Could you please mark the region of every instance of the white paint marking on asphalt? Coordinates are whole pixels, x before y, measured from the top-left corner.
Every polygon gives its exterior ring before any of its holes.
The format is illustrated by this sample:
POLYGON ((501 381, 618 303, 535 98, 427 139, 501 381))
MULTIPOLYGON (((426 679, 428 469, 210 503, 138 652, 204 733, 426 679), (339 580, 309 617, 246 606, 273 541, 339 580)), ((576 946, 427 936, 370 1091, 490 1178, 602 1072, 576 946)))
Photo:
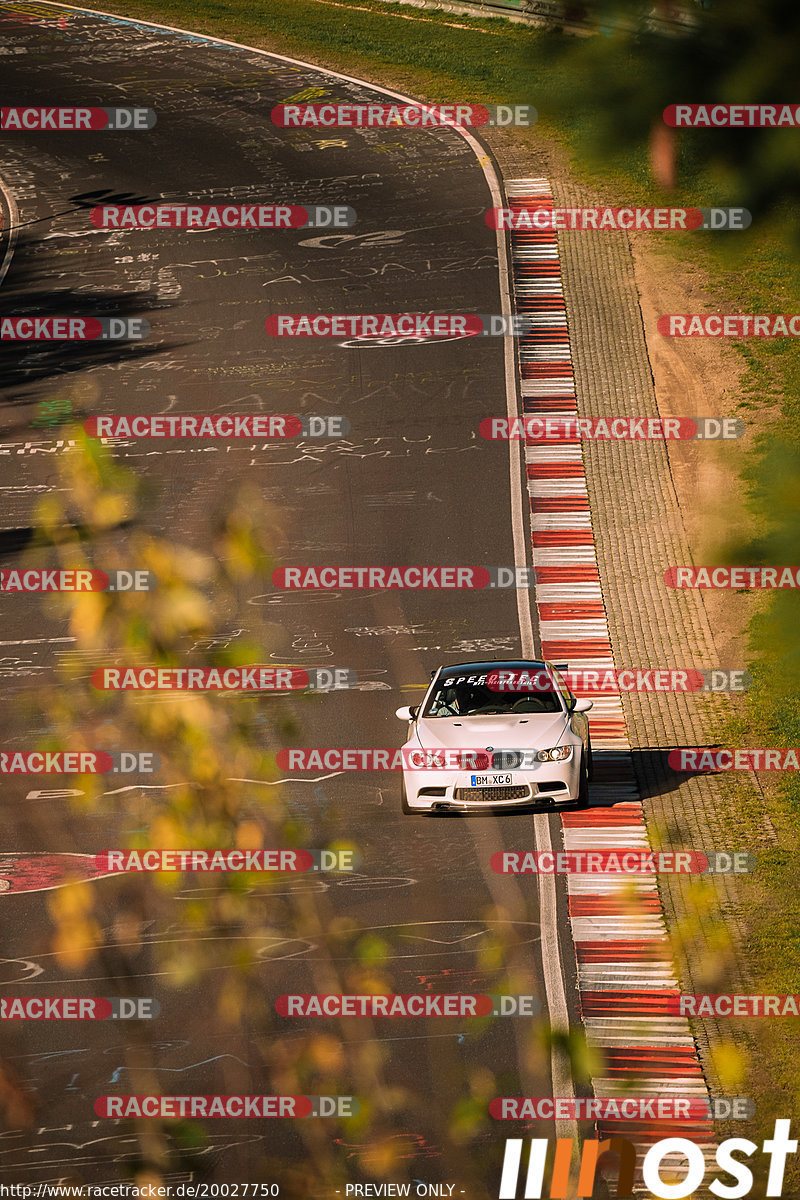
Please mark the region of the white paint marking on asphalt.
POLYGON ((8 239, 2 261, 0 265, 0 284, 1 284, 9 268, 13 255, 18 233, 19 213, 15 198, 0 177, 0 188, 5 198, 9 212, 9 222, 8 239))
MULTIPOLYGON (((555 877, 539 875, 541 914, 547 914, 541 925, 542 969, 552 1029, 567 1031, 569 1023, 557 922, 555 877)), ((418 103, 413 98, 320 66, 238 43, 154 22, 122 18, 115 14, 56 3, 51 0, 53 7, 107 17, 117 22, 126 21, 133 26, 169 31, 208 43, 225 45, 274 60, 288 63, 390 96, 406 104, 418 103)), ((526 537, 522 500, 525 495, 522 485, 523 445, 509 441, 509 464, 511 491, 511 515, 515 565, 527 566, 526 537)), ((453 126, 454 130, 466 140, 478 160, 491 193, 494 207, 503 208, 503 194, 491 161, 478 141, 464 128, 453 126)), ((532 658, 536 654, 529 592, 520 588, 516 594, 523 657, 532 658)), ((503 339, 507 410, 510 420, 518 416, 518 388, 513 339, 503 339)), ((497 229, 498 267, 502 315, 511 316, 511 285, 505 236, 497 229)), ((569 1065, 562 1052, 554 1049, 551 1053, 553 1095, 572 1097, 575 1093, 569 1065)), ((534 829, 538 847, 543 850, 552 849, 546 815, 534 817, 534 829)), ((577 1123, 573 1121, 556 1121, 557 1137, 573 1137, 573 1147, 578 1145, 577 1123)))

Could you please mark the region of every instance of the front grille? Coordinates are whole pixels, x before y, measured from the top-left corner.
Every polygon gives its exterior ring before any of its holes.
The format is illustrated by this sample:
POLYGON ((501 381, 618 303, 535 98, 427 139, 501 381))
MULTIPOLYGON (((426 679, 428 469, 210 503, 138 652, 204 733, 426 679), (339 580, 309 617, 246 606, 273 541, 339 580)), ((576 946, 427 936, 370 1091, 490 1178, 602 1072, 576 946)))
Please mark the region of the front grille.
POLYGON ((497 803, 503 801, 523 799, 530 797, 531 789, 527 784, 507 787, 475 788, 455 788, 454 797, 455 801, 497 803))
POLYGON ((500 750, 494 752, 491 757, 491 766, 493 770, 500 771, 508 771, 518 769, 521 767, 523 760, 523 755, 520 751, 512 750, 500 750))
POLYGON ((567 784, 560 780, 541 780, 537 782, 537 788, 539 792, 546 792, 567 790, 567 784))

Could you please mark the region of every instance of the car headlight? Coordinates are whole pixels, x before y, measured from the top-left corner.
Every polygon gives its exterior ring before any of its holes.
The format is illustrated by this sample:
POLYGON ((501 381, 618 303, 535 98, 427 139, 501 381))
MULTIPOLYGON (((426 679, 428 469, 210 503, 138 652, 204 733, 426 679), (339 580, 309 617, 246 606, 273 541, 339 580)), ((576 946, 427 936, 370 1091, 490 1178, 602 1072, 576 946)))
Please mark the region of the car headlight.
POLYGON ((563 745, 549 749, 541 750, 536 753, 536 760, 541 762, 552 761, 562 761, 569 760, 572 755, 572 746, 568 745, 563 745))

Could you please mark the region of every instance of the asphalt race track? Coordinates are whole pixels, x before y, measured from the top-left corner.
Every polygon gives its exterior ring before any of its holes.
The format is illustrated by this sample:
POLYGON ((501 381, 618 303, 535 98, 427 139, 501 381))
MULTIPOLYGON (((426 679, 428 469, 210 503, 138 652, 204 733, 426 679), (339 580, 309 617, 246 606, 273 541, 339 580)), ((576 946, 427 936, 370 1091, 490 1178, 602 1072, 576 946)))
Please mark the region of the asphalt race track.
MULTIPOLYGON (((55 426, 35 421, 57 388, 82 397, 83 414, 245 413, 344 416, 351 424, 347 437, 279 442, 116 439, 113 454, 150 486, 153 503, 139 518, 141 528, 202 549, 209 509, 236 483, 250 482, 280 515, 277 563, 507 565, 526 561, 513 535, 512 512, 522 512, 523 491, 513 491, 508 444, 482 442, 477 431, 482 418, 507 412, 508 349, 502 338, 441 340, 380 346, 351 339, 270 339, 263 323, 272 314, 300 312, 504 312, 498 243, 482 216, 494 203, 477 143, 450 129, 290 130, 271 124, 270 109, 301 94, 343 101, 375 100, 375 90, 304 65, 191 36, 67 9, 1 5, 3 104, 149 106, 159 119, 149 132, 13 133, 2 139, 3 230, 16 220, 16 242, 3 241, 2 313, 144 317, 152 332, 142 343, 2 343, 1 566, 12 567, 26 542, 36 503, 59 486, 53 459, 70 451, 55 426), (345 230, 101 230, 90 225, 89 207, 96 202, 347 204, 357 211, 357 224, 345 230)), ((488 862, 497 849, 534 847, 533 817, 414 819, 401 816, 396 773, 304 774, 282 786, 319 846, 340 839, 356 842, 363 861, 355 874, 287 881, 253 902, 277 906, 256 982, 268 1005, 281 993, 310 993, 317 943, 281 935, 280 895, 314 886, 332 922, 349 921, 354 965, 368 938, 382 939, 395 991, 490 990, 496 940, 511 939, 513 970, 548 1011, 554 978, 574 1013, 574 955, 553 952, 569 936, 563 880, 556 880, 558 925, 541 932, 537 881, 493 875, 488 862)), ((354 669, 360 686, 296 704, 304 746, 395 746, 405 737, 394 708, 417 701, 438 663, 532 655, 538 644, 522 624, 516 591, 281 592, 266 575, 218 637, 233 640, 269 620, 274 661, 354 669)), ((127 1090, 119 1032, 109 1023, 6 1023, 2 1056, 36 1096, 36 1120, 26 1131, 0 1134, 0 1169, 16 1182, 113 1181, 136 1160, 133 1121, 94 1118, 94 1100, 127 1090)), ((469 1039, 444 1019, 373 1022, 356 1035, 377 1039, 384 1082, 414 1097, 393 1119, 409 1178, 433 1182, 453 1178, 459 1159, 445 1122, 486 1067, 495 1071, 504 1095, 553 1095, 548 1054, 533 1053, 526 1021, 508 1019, 469 1039)), ((154 1083, 163 1093, 250 1094, 275 1091, 259 1050, 262 1027, 216 1028, 208 1013, 209 979, 178 989, 165 985, 148 950, 175 939, 169 924, 150 923, 134 975, 138 991, 160 1001, 153 1043, 154 1083)), ((127 793, 113 794, 95 813, 76 812, 53 784, 8 775, 0 788, 1 873, 12 879, 27 854, 93 854, 132 835, 127 793)), ((3 744, 35 745, 43 730, 25 722, 23 698, 73 654, 68 629, 34 595, 0 597, 0 674, 5 698, 3 744)), ((189 1162, 168 1169, 163 1181, 278 1181, 285 1194, 306 1194, 284 1164, 307 1153, 291 1121, 208 1121, 206 1140, 189 1162)), ((47 896, 33 881, 29 890, 3 894, 2 994, 101 995, 97 964, 77 976, 59 967, 49 946, 47 896)), ((328 1121, 324 1136, 345 1147, 350 1180, 370 1180, 359 1138, 328 1121)), ((502 1138, 487 1128, 484 1180, 485 1195, 495 1190, 502 1138)), ((113 922, 121 881, 98 877, 96 908, 113 922)), ((272 1023, 270 1037, 301 1038, 310 1025, 295 1018, 272 1023)), ((173 903, 188 904, 203 878, 189 875, 173 903)), ((86 674, 103 663, 85 657, 86 674)))

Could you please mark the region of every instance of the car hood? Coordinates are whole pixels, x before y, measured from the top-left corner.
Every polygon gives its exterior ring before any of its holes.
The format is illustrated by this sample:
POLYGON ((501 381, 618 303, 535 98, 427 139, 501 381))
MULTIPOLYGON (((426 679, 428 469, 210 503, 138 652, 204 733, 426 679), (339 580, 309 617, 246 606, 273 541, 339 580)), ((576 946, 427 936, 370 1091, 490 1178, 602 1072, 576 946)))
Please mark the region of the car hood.
POLYGON ((524 714, 507 716, 479 715, 462 719, 440 718, 421 719, 417 722, 416 731, 421 745, 426 748, 452 748, 483 749, 489 746, 495 749, 549 748, 560 744, 568 725, 564 714, 524 714))

